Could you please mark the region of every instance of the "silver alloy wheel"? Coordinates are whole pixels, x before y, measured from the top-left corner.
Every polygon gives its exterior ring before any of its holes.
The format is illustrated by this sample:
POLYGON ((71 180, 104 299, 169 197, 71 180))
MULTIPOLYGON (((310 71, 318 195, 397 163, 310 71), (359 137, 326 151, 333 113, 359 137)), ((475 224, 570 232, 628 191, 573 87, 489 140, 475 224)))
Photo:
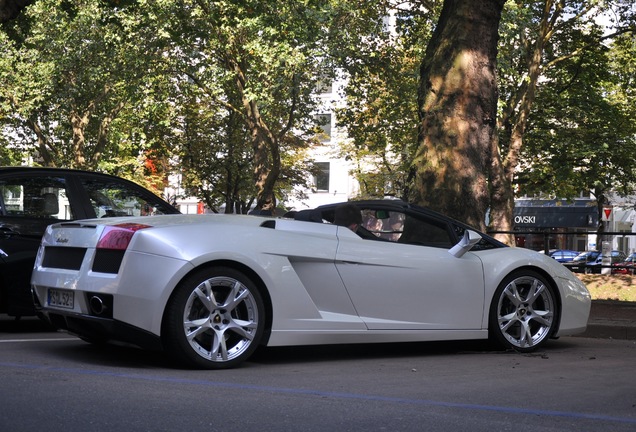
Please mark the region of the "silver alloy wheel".
POLYGON ((218 276, 205 280, 193 289, 186 302, 183 312, 183 329, 188 342, 195 352, 206 360, 214 362, 228 362, 241 356, 252 344, 257 333, 259 324, 259 313, 255 297, 248 287, 238 280, 228 276, 218 276))
POLYGON ((519 276, 510 280, 500 292, 496 310, 497 324, 500 334, 506 342, 516 349, 523 351, 530 351, 550 336, 555 323, 556 307, 555 299, 551 288, 539 277, 530 274, 519 276))

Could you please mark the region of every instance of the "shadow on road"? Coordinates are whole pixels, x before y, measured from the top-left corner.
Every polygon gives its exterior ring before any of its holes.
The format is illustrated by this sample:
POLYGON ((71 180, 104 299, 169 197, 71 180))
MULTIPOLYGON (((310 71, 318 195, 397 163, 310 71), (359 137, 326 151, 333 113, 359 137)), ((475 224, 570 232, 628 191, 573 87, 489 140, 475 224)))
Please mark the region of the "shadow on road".
POLYGON ((361 344, 290 347, 272 347, 259 349, 249 362, 263 365, 270 364, 300 363, 307 362, 325 362, 335 360, 346 360, 377 359, 416 356, 454 355, 484 353, 510 353, 483 340, 478 341, 426 342, 400 343, 361 344))
POLYGON ((51 332, 56 331, 44 321, 36 317, 25 317, 17 318, 9 316, 5 314, 0 314, 0 333, 30 333, 51 332))
MULTIPOLYGON (((530 354, 520 354, 511 350, 504 350, 486 340, 433 342, 364 344, 332 345, 260 348, 253 356, 240 367, 251 368, 274 366, 282 366, 290 364, 327 363, 333 361, 355 361, 418 357, 431 357, 451 355, 497 354, 526 355, 548 358, 552 350, 566 350, 577 346, 566 339, 548 342, 545 347, 530 354)), ((62 359, 103 366, 148 369, 163 368, 182 369, 173 363, 165 353, 140 349, 136 347, 113 344, 91 344, 69 336, 69 343, 57 344, 44 344, 36 348, 62 359)), ((0 334, 31 334, 55 331, 38 317, 30 317, 17 320, 6 315, 0 315, 0 334)))

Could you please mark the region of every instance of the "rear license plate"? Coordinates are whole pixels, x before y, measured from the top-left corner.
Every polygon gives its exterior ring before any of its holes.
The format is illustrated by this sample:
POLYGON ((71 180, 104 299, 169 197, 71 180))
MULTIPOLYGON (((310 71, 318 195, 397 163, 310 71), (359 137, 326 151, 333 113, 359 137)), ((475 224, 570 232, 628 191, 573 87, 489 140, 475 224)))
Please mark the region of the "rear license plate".
POLYGON ((49 306, 53 306, 72 309, 74 308, 74 292, 69 290, 49 289, 48 292, 48 302, 49 306))

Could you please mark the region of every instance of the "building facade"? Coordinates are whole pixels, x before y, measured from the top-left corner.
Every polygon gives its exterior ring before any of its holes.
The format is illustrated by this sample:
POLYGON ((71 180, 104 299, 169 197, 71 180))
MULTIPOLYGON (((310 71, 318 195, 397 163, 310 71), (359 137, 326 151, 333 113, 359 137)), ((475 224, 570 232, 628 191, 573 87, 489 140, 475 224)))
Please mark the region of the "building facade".
POLYGON ((622 199, 618 197, 612 197, 611 201, 617 203, 604 208, 600 219, 596 199, 584 198, 572 200, 563 200, 519 199, 515 200, 514 219, 514 229, 517 246, 538 250, 565 249, 577 251, 600 250, 603 242, 609 242, 608 247, 612 250, 620 250, 626 253, 630 253, 636 251, 636 229, 634 222, 636 215, 633 204, 629 204, 630 199, 622 199), (601 221, 605 225, 604 232, 611 233, 598 238, 597 232, 601 221))

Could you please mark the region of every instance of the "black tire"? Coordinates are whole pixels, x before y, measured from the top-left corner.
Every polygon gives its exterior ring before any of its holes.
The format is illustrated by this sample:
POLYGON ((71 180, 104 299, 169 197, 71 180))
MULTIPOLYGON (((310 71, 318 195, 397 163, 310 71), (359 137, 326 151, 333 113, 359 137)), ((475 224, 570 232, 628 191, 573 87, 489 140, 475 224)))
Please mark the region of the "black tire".
POLYGON ((226 267, 215 267, 201 270, 184 279, 176 289, 168 303, 165 313, 162 334, 162 339, 167 353, 183 366, 206 369, 221 369, 235 367, 250 357, 261 342, 266 320, 263 299, 257 287, 248 277, 236 270, 226 267))
POLYGON ((558 304, 554 289, 542 276, 533 271, 521 271, 509 275, 496 290, 491 303, 489 318, 489 331, 491 338, 497 341, 506 348, 511 348, 520 352, 531 352, 544 344, 554 333, 558 320, 558 304))

